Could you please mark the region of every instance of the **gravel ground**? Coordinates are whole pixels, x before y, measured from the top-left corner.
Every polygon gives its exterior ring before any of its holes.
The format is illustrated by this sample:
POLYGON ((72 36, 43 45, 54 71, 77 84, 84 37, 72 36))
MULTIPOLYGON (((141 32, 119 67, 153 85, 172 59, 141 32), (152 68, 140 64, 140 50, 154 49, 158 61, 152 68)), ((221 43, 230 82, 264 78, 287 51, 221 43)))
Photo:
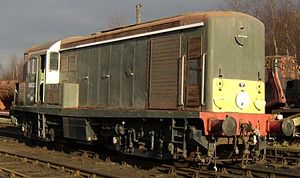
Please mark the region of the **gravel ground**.
MULTIPOLYGON (((134 166, 129 165, 125 163, 121 164, 115 162, 100 160, 102 159, 94 159, 83 157, 54 150, 49 150, 45 147, 33 146, 29 146, 24 143, 14 142, 2 139, 0 139, 0 150, 7 150, 14 153, 30 155, 31 156, 49 160, 56 162, 62 162, 67 163, 74 166, 79 166, 91 169, 100 171, 104 171, 108 174, 111 174, 115 176, 126 177, 133 177, 131 178, 138 177, 165 177, 169 178, 174 177, 178 177, 175 175, 170 175, 164 174, 154 169, 150 169, 146 170, 144 169, 140 169, 134 166)), ((1 129, 7 130, 7 128, 0 128, 1 129)))

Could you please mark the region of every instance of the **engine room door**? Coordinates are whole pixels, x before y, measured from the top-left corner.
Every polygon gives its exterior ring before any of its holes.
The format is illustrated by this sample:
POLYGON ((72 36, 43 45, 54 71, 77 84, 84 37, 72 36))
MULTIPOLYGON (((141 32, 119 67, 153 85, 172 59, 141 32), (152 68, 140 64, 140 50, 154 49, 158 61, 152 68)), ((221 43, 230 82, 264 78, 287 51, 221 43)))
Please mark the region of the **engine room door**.
POLYGON ((203 74, 205 72, 204 68, 205 68, 203 59, 202 50, 203 46, 202 45, 202 36, 196 36, 186 35, 185 38, 185 45, 187 50, 185 52, 186 56, 185 65, 185 106, 188 107, 196 108, 200 107, 201 103, 201 96, 202 86, 201 84, 204 79, 203 74))
POLYGON ((178 61, 180 53, 180 47, 181 34, 174 34, 155 38, 151 40, 151 44, 150 75, 149 98, 149 107, 152 109, 177 109, 178 105, 177 103, 178 91, 178 61))
POLYGON ((79 61, 78 59, 79 65, 79 72, 78 76, 79 76, 78 80, 79 84, 79 106, 82 107, 87 107, 88 105, 89 87, 89 68, 88 64, 91 62, 86 60, 90 60, 89 55, 89 49, 85 49, 79 52, 79 61))

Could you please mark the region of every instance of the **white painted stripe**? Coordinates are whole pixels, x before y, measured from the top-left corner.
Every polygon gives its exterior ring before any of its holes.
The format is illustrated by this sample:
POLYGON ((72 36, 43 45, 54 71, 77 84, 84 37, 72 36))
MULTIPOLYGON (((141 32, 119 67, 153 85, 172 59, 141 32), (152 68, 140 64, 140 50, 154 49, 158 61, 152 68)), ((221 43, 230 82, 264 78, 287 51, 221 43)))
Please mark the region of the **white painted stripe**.
POLYGON ((204 26, 204 22, 199 22, 201 23, 196 23, 182 26, 169 28, 168 29, 158 30, 156 31, 139 34, 128 36, 118 38, 107 40, 90 43, 80 45, 73 47, 61 49, 60 51, 65 51, 67 50, 80 48, 87 47, 91 46, 104 44, 109 43, 126 40, 137 38, 154 35, 164 33, 181 30, 197 27, 204 26))

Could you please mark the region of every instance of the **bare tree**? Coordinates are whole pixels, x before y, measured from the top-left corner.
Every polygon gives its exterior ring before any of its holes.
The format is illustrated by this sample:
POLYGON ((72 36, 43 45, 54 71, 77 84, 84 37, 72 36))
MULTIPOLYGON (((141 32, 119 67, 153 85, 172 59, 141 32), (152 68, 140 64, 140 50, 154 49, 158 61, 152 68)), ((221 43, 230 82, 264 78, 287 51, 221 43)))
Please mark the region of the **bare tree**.
POLYGON ((271 29, 271 34, 273 41, 275 55, 278 55, 278 51, 276 35, 277 23, 276 19, 277 9, 278 4, 277 6, 277 0, 268 0, 266 4, 266 9, 269 9, 270 14, 268 15, 270 18, 271 25, 269 26, 271 26, 270 31, 271 29))
POLYGON ((261 8, 262 4, 263 6, 264 0, 230 0, 225 0, 227 8, 232 10, 235 11, 247 13, 257 17, 261 16, 260 15, 262 10, 261 8))
POLYGON ((8 64, 4 65, 1 62, 0 65, 0 80, 18 80, 23 78, 23 73, 20 71, 23 71, 23 60, 18 58, 15 53, 10 56, 9 62, 10 61, 8 64))
POLYGON ((297 55, 297 51, 300 51, 300 0, 224 0, 227 6, 227 9, 242 12, 247 13, 256 17, 262 21, 265 25, 266 33, 266 46, 265 44, 266 51, 266 55, 279 55, 277 54, 297 55))
POLYGON ((126 24, 125 20, 124 15, 116 13, 116 14, 113 15, 108 17, 106 21, 106 24, 99 30, 106 30, 119 27, 126 25, 126 24))

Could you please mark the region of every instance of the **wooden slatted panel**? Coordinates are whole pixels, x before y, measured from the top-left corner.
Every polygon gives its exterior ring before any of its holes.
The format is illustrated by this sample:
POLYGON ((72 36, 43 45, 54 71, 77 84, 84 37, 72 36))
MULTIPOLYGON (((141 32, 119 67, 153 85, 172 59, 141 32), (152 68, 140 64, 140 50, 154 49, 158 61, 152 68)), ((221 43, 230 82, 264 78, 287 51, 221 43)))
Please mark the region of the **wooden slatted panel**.
POLYGON ((196 36, 198 37, 193 37, 189 38, 188 43, 188 59, 193 59, 200 58, 202 54, 202 44, 201 46, 202 41, 200 36, 196 36))
POLYGON ((180 35, 171 35, 162 37, 151 40, 151 64, 150 72, 151 70, 150 79, 150 95, 149 102, 150 108, 155 109, 177 109, 178 83, 178 62, 180 47, 180 35))

